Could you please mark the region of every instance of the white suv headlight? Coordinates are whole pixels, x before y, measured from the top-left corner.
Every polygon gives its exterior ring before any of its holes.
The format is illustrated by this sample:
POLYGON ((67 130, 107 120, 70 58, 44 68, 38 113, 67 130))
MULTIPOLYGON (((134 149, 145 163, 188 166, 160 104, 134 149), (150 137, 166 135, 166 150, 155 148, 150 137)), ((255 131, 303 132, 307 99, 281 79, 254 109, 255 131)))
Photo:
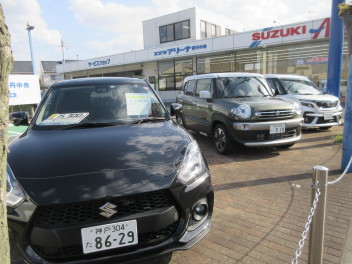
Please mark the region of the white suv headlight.
POLYGON ((245 105, 241 105, 235 108, 232 108, 230 113, 241 118, 244 119, 250 118, 252 114, 252 112, 251 108, 247 105, 243 104, 245 105))
POLYGON ((314 108, 314 103, 310 101, 300 101, 301 105, 308 107, 314 108))
POLYGON ((7 163, 6 182, 7 183, 6 190, 7 191, 6 198, 6 203, 8 207, 16 208, 17 207, 25 200, 25 194, 22 188, 14 176, 14 175, 9 165, 7 163))
POLYGON ((300 103, 294 102, 293 101, 294 106, 294 110, 297 114, 301 115, 302 114, 302 110, 300 105, 298 104, 300 103))
POLYGON ((187 184, 193 181, 201 175, 203 174, 206 168, 205 162, 204 162, 202 154, 196 141, 194 139, 187 147, 183 160, 178 173, 178 178, 182 183, 187 184))

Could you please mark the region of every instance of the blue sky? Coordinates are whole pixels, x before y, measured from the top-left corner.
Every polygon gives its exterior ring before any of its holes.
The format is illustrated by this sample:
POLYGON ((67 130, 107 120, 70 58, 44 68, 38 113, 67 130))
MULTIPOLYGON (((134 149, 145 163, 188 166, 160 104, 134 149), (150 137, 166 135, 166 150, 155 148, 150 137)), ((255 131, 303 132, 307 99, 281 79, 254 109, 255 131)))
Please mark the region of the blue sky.
POLYGON ((223 16, 225 19, 233 21, 233 28, 238 31, 244 31, 273 26, 273 21, 277 20, 281 24, 286 24, 331 16, 331 1, 313 0, 258 0, 254 1, 234 0, 175 0, 171 1, 159 0, 131 0, 127 1, 113 0, 0 0, 5 16, 5 21, 8 26, 11 36, 11 44, 15 60, 30 60, 29 44, 27 31, 25 30, 27 22, 36 27, 32 32, 33 47, 36 60, 62 60, 62 52, 60 46, 61 38, 65 44, 64 53, 65 59, 87 59, 143 49, 143 36, 142 21, 148 19, 196 6, 223 16))

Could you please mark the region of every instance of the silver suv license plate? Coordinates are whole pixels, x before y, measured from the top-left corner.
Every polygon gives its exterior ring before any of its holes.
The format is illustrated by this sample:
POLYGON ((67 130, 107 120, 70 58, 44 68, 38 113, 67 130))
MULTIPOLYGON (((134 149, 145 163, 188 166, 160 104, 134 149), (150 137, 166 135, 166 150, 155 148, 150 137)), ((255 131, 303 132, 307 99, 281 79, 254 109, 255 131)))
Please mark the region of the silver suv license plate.
POLYGON ((128 221, 120 222, 104 225, 95 226, 81 229, 83 251, 85 254, 88 253, 100 251, 133 245, 138 243, 137 222, 136 220, 132 220, 128 221))

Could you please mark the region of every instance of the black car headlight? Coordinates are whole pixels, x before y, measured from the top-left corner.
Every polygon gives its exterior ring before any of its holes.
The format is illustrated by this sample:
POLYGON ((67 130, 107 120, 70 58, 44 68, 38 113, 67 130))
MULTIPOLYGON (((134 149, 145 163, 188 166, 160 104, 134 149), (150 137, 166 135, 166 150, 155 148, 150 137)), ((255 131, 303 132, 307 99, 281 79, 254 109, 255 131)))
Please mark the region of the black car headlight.
POLYGON ((6 180, 6 184, 7 182, 6 189, 7 192, 6 197, 6 204, 8 207, 15 208, 19 206, 25 199, 25 194, 22 188, 19 183, 16 179, 9 165, 7 163, 6 180))
POLYGON ((206 169, 205 160, 204 162, 203 156, 196 141, 194 139, 187 147, 183 160, 178 173, 178 178, 182 183, 187 184, 188 184, 196 179, 203 174, 206 169))

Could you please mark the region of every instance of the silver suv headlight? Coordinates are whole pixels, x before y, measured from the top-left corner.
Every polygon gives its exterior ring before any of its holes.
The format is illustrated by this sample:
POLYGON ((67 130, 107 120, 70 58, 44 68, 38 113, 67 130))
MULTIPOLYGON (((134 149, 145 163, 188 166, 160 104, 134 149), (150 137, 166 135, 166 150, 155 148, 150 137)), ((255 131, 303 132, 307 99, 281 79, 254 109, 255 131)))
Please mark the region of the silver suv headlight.
POLYGON ((178 173, 178 178, 182 183, 187 184, 188 184, 196 179, 203 174, 206 168, 205 161, 203 160, 203 156, 196 141, 194 139, 187 147, 183 160, 178 173))
POLYGON ((25 194, 22 188, 16 179, 9 165, 7 163, 6 182, 7 183, 6 188, 7 193, 6 196, 6 203, 8 207, 16 208, 17 207, 25 200, 25 194))
POLYGON ((251 117, 252 113, 252 111, 250 107, 248 105, 244 104, 245 105, 241 105, 235 108, 232 108, 230 113, 238 117, 243 119, 247 119, 251 117))

